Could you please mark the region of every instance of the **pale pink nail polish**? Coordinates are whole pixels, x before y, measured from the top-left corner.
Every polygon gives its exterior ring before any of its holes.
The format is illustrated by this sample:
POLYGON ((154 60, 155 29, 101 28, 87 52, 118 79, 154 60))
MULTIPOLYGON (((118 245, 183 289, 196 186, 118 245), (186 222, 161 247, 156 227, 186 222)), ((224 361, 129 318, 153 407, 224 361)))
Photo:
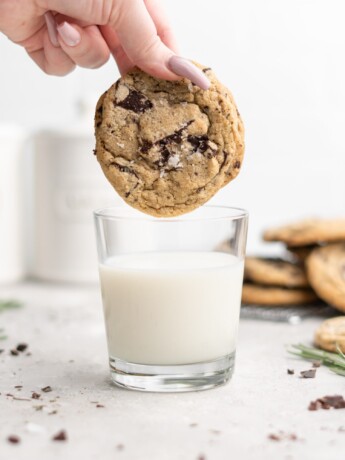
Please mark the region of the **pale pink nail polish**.
POLYGON ((57 26, 55 19, 52 13, 51 12, 47 12, 44 16, 47 27, 48 34, 51 42, 54 47, 59 47, 58 37, 57 26))
POLYGON ((182 57, 174 55, 168 60, 168 65, 171 71, 180 76, 187 78, 192 81, 195 85, 199 86, 201 89, 206 90, 210 87, 211 83, 204 73, 190 61, 182 57))
POLYGON ((61 38, 66 45, 71 47, 75 46, 79 44, 81 40, 81 36, 79 32, 71 25, 67 22, 66 21, 57 26, 58 33, 61 38))

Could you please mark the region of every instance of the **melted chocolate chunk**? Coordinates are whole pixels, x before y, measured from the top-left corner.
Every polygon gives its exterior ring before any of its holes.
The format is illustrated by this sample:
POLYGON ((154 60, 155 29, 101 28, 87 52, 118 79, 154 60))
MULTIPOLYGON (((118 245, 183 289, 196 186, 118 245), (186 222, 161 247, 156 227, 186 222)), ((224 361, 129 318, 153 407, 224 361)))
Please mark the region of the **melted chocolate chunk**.
POLYGON ((142 140, 142 145, 139 151, 143 154, 147 154, 150 149, 155 145, 159 147, 161 151, 161 158, 154 163, 160 167, 164 166, 168 163, 169 159, 172 154, 169 149, 168 146, 172 144, 182 144, 183 133, 188 126, 194 122, 194 120, 191 120, 183 125, 180 129, 169 135, 159 140, 154 143, 152 143, 146 140, 142 140))
POLYGON ((237 160, 237 162, 236 160, 233 166, 235 169, 239 169, 241 166, 241 162, 237 160))
POLYGON ((202 69, 203 72, 205 73, 210 70, 213 70, 209 67, 207 68, 202 69))
POLYGON ((142 113, 149 109, 153 108, 153 104, 141 93, 135 90, 130 90, 128 96, 123 100, 114 104, 125 109, 132 111, 136 113, 142 113))
POLYGON ((194 152, 200 151, 198 152, 203 153, 209 148, 208 139, 209 141, 208 136, 204 135, 203 136, 199 136, 189 135, 187 138, 188 141, 193 147, 194 152))
POLYGON ((114 165, 120 172, 125 173, 131 174, 138 178, 137 174, 133 170, 126 166, 119 165, 118 163, 113 163, 113 167, 114 165))

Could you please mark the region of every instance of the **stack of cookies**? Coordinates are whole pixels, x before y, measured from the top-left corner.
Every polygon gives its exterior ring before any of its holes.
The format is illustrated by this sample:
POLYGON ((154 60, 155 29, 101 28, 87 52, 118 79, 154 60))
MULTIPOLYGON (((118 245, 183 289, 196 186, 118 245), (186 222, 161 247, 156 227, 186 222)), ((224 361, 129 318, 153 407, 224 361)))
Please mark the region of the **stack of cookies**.
POLYGON ((242 302, 248 304, 273 306, 292 305, 302 305, 315 302, 320 299, 340 310, 345 312, 345 219, 308 219, 284 226, 266 230, 263 236, 263 240, 271 242, 282 242, 285 246, 285 257, 281 259, 275 259, 259 257, 246 257, 242 302))

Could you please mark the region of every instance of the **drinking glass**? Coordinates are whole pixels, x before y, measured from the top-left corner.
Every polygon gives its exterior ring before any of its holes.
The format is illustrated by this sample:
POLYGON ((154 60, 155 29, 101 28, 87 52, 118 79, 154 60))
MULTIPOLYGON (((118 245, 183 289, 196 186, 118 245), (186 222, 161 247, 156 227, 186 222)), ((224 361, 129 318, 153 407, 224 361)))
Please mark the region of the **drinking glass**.
POLYGON ((101 288, 108 345, 110 370, 113 382, 117 385, 125 388, 146 391, 184 391, 208 389, 225 383, 230 379, 234 366, 241 297, 248 217, 246 210, 222 206, 204 206, 186 215, 172 218, 156 218, 140 213, 132 208, 119 206, 95 211, 95 219, 101 288))

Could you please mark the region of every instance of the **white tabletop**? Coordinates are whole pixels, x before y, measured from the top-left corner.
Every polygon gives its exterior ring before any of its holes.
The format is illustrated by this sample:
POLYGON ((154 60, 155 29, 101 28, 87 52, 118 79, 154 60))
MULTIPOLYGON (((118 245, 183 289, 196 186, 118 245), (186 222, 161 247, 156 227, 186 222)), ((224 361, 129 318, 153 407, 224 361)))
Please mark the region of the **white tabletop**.
POLYGON ((296 325, 248 320, 241 320, 236 369, 232 381, 224 387, 203 392, 172 394, 151 394, 123 390, 111 385, 107 365, 107 354, 100 297, 98 287, 88 287, 27 283, 0 289, 0 298, 14 297, 26 303, 22 308, 0 313, 0 328, 4 327, 8 338, 0 341, 0 348, 4 350, 0 356, 0 460, 102 459, 145 460, 213 460, 242 459, 269 460, 316 459, 339 460, 345 447, 345 410, 321 410, 313 412, 307 410, 309 402, 325 395, 345 394, 345 379, 333 374, 326 368, 318 368, 315 379, 300 379, 299 372, 310 368, 309 363, 291 358, 286 354, 285 345, 300 342, 310 342, 315 328, 321 320, 308 320, 296 325), (21 342, 29 343, 30 356, 24 352, 17 356, 10 355, 9 350, 21 342), (68 438, 66 442, 51 441, 52 436, 62 429, 66 430, 68 438), (18 435, 21 439, 20 444, 11 444, 6 441, 8 435, 18 435), (48 384, 53 390, 47 394, 40 390, 48 384), (42 394, 38 400, 30 398, 33 391, 42 394), (285 438, 279 441, 269 439, 270 434, 285 438), (8 393, 31 400, 14 400, 8 393), (294 368, 295 375, 287 375, 287 368, 294 368), (297 440, 288 439, 290 434, 297 435, 297 440), (21 390, 15 389, 15 385, 23 385, 21 390), (105 407, 96 407, 97 403, 105 407))

